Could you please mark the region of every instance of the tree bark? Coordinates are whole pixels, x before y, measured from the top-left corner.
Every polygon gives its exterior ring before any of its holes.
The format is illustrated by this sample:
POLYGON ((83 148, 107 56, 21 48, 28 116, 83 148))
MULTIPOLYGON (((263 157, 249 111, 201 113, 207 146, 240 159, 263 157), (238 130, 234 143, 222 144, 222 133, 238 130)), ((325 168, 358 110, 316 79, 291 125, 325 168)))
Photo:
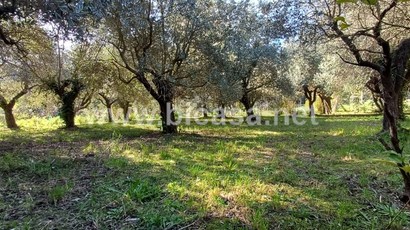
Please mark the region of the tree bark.
POLYGON ((29 87, 26 83, 24 87, 24 88, 8 102, 7 101, 1 94, 0 97, 0 107, 4 110, 5 116, 6 124, 9 129, 19 129, 18 125, 17 124, 13 113, 13 109, 18 99, 19 99, 23 96, 29 92, 29 90, 33 88, 35 86, 29 87))
POLYGON ((398 111, 398 94, 394 89, 393 85, 390 81, 390 77, 386 78, 388 79, 382 79, 385 80, 384 85, 383 83, 384 88, 384 92, 383 94, 385 103, 384 104, 384 115, 388 121, 391 140, 391 142, 393 146, 393 150, 400 154, 402 151, 399 144, 398 131, 398 120, 399 116, 398 111))
POLYGON ((330 115, 332 112, 332 105, 331 101, 332 97, 331 96, 327 96, 322 94, 319 94, 320 99, 321 98, 323 109, 323 114, 330 115))
MULTIPOLYGON (((400 141, 398 135, 398 123, 400 115, 400 98, 401 90, 397 90, 393 84, 391 80, 389 72, 385 73, 387 74, 381 76, 383 87, 383 93, 384 105, 383 130, 389 130, 391 146, 385 145, 386 149, 394 150, 398 156, 402 156, 403 152, 401 147, 400 149, 400 141)), ((402 176, 404 185, 404 190, 400 198, 401 202, 408 203, 410 200, 410 174, 401 168, 407 165, 404 161, 400 163, 398 163, 399 170, 402 176)))
POLYGON ((13 107, 15 106, 8 105, 4 107, 3 108, 5 115, 5 117, 7 128, 15 130, 20 128, 19 127, 16 122, 13 112, 13 107))
POLYGON ((380 96, 379 96, 372 92, 372 97, 375 104, 377 108, 379 113, 382 113, 383 111, 383 101, 380 96))
POLYGON ((60 110, 60 116, 63 120, 65 124, 65 128, 69 129, 72 128, 76 127, 75 123, 75 119, 76 113, 74 108, 74 104, 75 98, 67 97, 66 97, 62 99, 63 104, 60 110))
POLYGON ((75 114, 76 116, 74 109, 74 105, 72 105, 73 109, 67 110, 61 116, 65 124, 65 128, 72 128, 76 127, 75 122, 75 114))
POLYGON ((206 104, 203 104, 202 109, 203 114, 203 118, 208 118, 209 117, 208 114, 208 109, 206 104))
POLYGON ((92 93, 87 95, 81 102, 79 108, 75 109, 75 101, 79 96, 81 92, 85 89, 85 85, 77 79, 68 79, 60 81, 51 81, 46 83, 47 87, 54 93, 58 96, 62 104, 59 110, 60 116, 63 120, 67 129, 76 128, 75 121, 76 112, 82 109, 87 107, 91 101, 92 93))
POLYGON ((315 113, 314 102, 316 102, 312 100, 308 100, 309 110, 310 111, 309 114, 310 117, 314 115, 315 113))
POLYGON ((245 120, 256 121, 256 117, 254 116, 253 105, 253 104, 250 99, 248 94, 246 93, 244 93, 244 94, 240 100, 240 101, 243 105, 247 114, 247 119, 245 120))
POLYGON ((389 131, 389 122, 387 118, 387 117, 383 111, 383 116, 382 127, 382 131, 380 132, 384 132, 389 131))
POLYGON ((218 110, 217 118, 220 119, 226 119, 226 117, 225 104, 222 103, 219 107, 218 110))
MULTIPOLYGON (((165 76, 151 69, 146 69, 145 71, 149 72, 153 77, 152 83, 154 84, 155 88, 153 86, 145 76, 145 72, 138 72, 131 70, 133 69, 127 68, 135 74, 135 78, 141 83, 150 94, 158 103, 160 107, 160 113, 163 133, 170 134, 177 133, 178 129, 175 120, 175 114, 173 110, 174 86, 172 82, 165 76)), ((131 81, 123 81, 128 83, 131 81)))
POLYGON ((123 114, 123 119, 125 123, 128 123, 129 122, 130 114, 130 105, 131 103, 129 101, 121 99, 121 100, 118 101, 118 103, 122 110, 123 114))
POLYGON ((161 114, 160 112, 162 124, 162 129, 163 133, 168 134, 173 134, 178 132, 177 126, 176 123, 175 114, 173 110, 173 103, 170 101, 163 100, 158 102, 160 106, 161 114))
POLYGON ((107 111, 107 119, 109 123, 110 123, 114 122, 112 109, 112 105, 116 102, 117 102, 117 99, 113 99, 103 93, 99 93, 100 97, 101 97, 100 100, 106 107, 107 111))
POLYGON ((75 113, 73 112, 71 112, 67 114, 65 120, 66 128, 74 128, 76 127, 75 122, 75 113))
POLYGON ((130 108, 128 104, 127 106, 126 106, 122 108, 123 110, 123 116, 124 122, 128 123, 130 119, 130 111, 129 107, 130 108))
POLYGON ((160 113, 162 124, 162 130, 164 134, 173 134, 178 132, 177 124, 176 123, 175 114, 173 109, 174 87, 173 83, 171 82, 162 75, 153 75, 157 78, 153 80, 158 93, 152 96, 156 99, 160 106, 160 113))
POLYGON ((110 123, 114 122, 113 118, 112 107, 110 104, 108 107, 107 105, 107 110, 108 122, 110 123))
MULTIPOLYGON (((399 105, 398 107, 399 101, 399 97, 400 91, 396 91, 390 79, 390 78, 386 76, 382 77, 383 87, 384 87, 383 91, 384 101, 384 119, 386 119, 388 123, 388 128, 390 136, 390 140, 392 145, 392 149, 400 156, 402 156, 402 150, 400 147, 400 141, 398 135, 399 105)), ((404 185, 404 191, 400 199, 402 202, 406 203, 410 201, 410 174, 404 171, 401 167, 405 166, 407 164, 404 162, 398 164, 400 172, 402 176, 404 185)))
POLYGON ((319 88, 317 85, 314 89, 315 90, 310 90, 308 85, 304 85, 303 88, 306 99, 308 100, 310 113, 309 112, 309 116, 314 116, 315 113, 314 108, 314 103, 316 100, 317 96, 317 92, 319 88))
POLYGON ((330 115, 332 112, 332 106, 331 97, 326 97, 325 100, 326 114, 330 115))

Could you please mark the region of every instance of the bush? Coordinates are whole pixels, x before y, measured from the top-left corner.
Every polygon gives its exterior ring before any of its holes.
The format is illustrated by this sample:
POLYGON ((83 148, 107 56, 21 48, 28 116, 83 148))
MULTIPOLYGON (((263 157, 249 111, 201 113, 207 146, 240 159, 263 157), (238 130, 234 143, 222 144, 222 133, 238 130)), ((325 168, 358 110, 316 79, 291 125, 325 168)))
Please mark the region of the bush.
POLYGON ((405 100, 404 105, 404 110, 406 113, 410 113, 410 99, 406 99, 408 100, 405 100))
POLYGON ((46 127, 52 129, 56 129, 62 126, 63 126, 63 122, 61 118, 57 117, 42 118, 38 117, 31 117, 33 118, 20 120, 20 122, 23 127, 30 128, 40 129, 44 127, 46 127))
POLYGON ((339 109, 338 108, 338 112, 353 113, 373 113, 377 111, 377 109, 373 101, 371 100, 366 100, 363 104, 357 103, 353 103, 341 105, 339 109))

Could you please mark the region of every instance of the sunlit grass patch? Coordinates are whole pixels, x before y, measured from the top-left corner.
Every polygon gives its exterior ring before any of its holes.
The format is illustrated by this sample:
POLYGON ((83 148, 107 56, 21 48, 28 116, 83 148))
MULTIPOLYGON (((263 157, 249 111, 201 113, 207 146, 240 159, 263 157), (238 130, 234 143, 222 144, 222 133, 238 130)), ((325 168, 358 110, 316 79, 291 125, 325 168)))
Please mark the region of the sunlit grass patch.
MULTIPOLYGON (((58 129, 39 128, 0 133, 0 138, 6 151, 0 155, 0 228, 22 228, 26 225, 42 228, 68 228, 93 226, 97 228, 142 229, 176 229, 186 227, 205 229, 329 229, 386 228, 391 221, 393 227, 398 229, 409 224, 408 214, 396 200, 402 184, 396 169, 371 160, 385 158, 382 147, 373 136, 379 131, 380 119, 370 118, 319 118, 319 126, 286 126, 281 124, 276 127, 251 127, 195 126, 173 136, 162 135, 156 130, 135 124, 119 125, 114 124, 80 125, 78 130, 67 131, 58 129), (73 220, 48 222, 48 218, 73 220), (24 215, 24 221, 17 222, 24 215)), ((408 122, 402 126, 410 127, 408 122)))

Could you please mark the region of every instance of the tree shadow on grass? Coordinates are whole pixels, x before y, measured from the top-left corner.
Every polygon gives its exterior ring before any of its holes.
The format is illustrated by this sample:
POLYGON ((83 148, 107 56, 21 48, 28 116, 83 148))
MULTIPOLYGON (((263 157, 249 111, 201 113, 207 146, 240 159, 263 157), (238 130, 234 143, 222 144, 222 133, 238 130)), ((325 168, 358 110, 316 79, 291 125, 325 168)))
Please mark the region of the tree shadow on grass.
MULTIPOLYGON (((127 228, 174 229, 189 225, 193 227, 206 224, 210 220, 218 222, 210 217, 206 212, 200 211, 196 205, 190 205, 189 196, 179 197, 177 186, 192 183, 185 180, 187 175, 182 171, 166 169, 156 163, 145 161, 136 163, 122 156, 89 157, 79 156, 71 158, 52 156, 28 156, 24 154, 14 153, 0 156, 1 160, 0 169, 2 176, 0 180, 0 198, 1 228, 19 228, 23 227, 42 228, 67 228, 95 229, 108 228, 112 229, 127 228)), ((238 226, 246 226, 244 223, 240 224, 240 220, 232 221, 224 218, 225 226, 233 226, 227 223, 234 223, 238 226)))
POLYGON ((43 148, 48 145, 48 148, 54 149, 63 148, 71 148, 80 145, 84 145, 93 141, 106 141, 115 138, 123 138, 130 139, 143 137, 156 137, 160 136, 160 132, 154 131, 149 129, 132 126, 127 126, 116 124, 97 124, 93 125, 84 125, 72 130, 58 129, 45 132, 28 132, 23 130, 14 132, 9 132, 1 138, 0 145, 0 153, 4 152, 20 150, 29 150, 38 147, 43 148))
MULTIPOLYGON (((78 149, 57 155, 53 154, 50 149, 45 149, 42 154, 27 154, 17 151, 0 156, 1 184, 0 215, 5 217, 1 222, 8 228, 27 225, 36 228, 83 228, 87 229, 114 228, 174 229, 185 227, 194 229, 199 228, 249 229, 253 228, 293 226, 318 227, 332 223, 336 226, 353 217, 356 199, 349 198, 347 185, 343 180, 343 173, 350 173, 351 168, 332 170, 327 163, 340 163, 340 152, 336 151, 338 159, 330 158, 322 159, 327 146, 315 145, 310 147, 297 144, 301 140, 308 138, 324 138, 321 142, 330 141, 336 143, 340 138, 329 133, 334 127, 352 130, 357 122, 348 124, 342 121, 338 121, 331 126, 325 126, 315 129, 303 130, 299 127, 280 127, 278 134, 273 136, 263 127, 249 127, 250 131, 258 133, 247 135, 240 132, 244 127, 232 128, 232 135, 217 129, 206 132, 183 133, 175 136, 165 135, 149 130, 127 127, 123 130, 105 126, 88 127, 86 133, 72 139, 63 136, 62 142, 72 141, 82 143, 78 149), (94 155, 83 154, 84 144, 90 141, 96 142, 102 139, 106 141, 101 145, 107 145, 113 151, 94 155), (342 204, 349 212, 342 213, 338 208, 342 204), (316 153, 316 155, 298 154, 302 151, 316 153), (121 136, 112 135, 116 129, 121 136), (276 142, 285 142, 280 147, 276 142), (298 138, 298 133, 304 134, 298 138)), ((357 168, 363 167, 365 163, 357 163, 357 168)), ((347 138, 354 134, 346 131, 347 138)), ((57 130, 53 135, 62 134, 57 130)), ((359 137, 366 137, 364 132, 359 137)))

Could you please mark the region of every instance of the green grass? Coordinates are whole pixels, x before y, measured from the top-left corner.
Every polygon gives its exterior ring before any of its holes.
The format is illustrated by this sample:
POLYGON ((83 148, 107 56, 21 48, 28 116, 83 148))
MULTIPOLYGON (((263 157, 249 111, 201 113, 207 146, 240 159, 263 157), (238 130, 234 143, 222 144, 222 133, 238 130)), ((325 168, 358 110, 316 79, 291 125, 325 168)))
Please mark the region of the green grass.
MULTIPOLYGON (((119 229, 246 229, 401 229, 410 224, 409 215, 397 199, 402 189, 401 179, 396 168, 373 162, 374 159, 386 159, 383 149, 374 136, 381 127, 380 116, 363 117, 321 117, 317 126, 284 126, 282 117, 279 126, 183 126, 179 135, 161 135, 156 126, 124 125, 116 124, 80 125, 79 129, 70 131, 58 129, 60 124, 48 125, 46 121, 37 125, 21 122, 22 129, 17 131, 0 130, 0 229, 71 229, 76 228, 119 229)), ((410 122, 402 124, 409 129, 410 122)), ((265 117, 273 122, 273 118, 265 117)))

